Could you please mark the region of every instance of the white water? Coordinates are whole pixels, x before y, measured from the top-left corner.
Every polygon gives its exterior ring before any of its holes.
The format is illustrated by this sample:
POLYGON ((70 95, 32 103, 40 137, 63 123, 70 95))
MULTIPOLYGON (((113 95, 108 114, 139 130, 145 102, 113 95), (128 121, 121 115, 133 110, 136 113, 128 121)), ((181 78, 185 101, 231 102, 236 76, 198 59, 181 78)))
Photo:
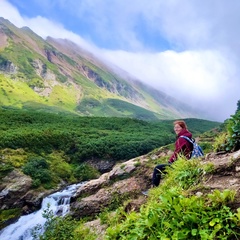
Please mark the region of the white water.
POLYGON ((69 211, 70 207, 70 199, 76 191, 83 183, 71 185, 65 189, 59 192, 54 193, 43 199, 42 205, 40 210, 25 216, 20 217, 18 221, 8 226, 0 231, 0 240, 32 240, 31 231, 35 226, 39 224, 43 226, 46 221, 46 219, 42 217, 43 211, 47 209, 49 204, 49 210, 53 212, 55 215, 62 216, 66 215, 69 211))

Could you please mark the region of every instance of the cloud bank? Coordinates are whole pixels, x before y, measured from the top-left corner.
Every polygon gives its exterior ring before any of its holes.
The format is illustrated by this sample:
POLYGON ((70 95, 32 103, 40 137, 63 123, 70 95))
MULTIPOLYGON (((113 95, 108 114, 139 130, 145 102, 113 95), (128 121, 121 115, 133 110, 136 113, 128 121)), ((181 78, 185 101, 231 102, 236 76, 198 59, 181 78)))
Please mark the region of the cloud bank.
POLYGON ((14 1, 1 0, 0 5, 0 16, 8 19, 18 27, 27 26, 42 37, 51 36, 57 38, 68 38, 90 51, 125 70, 142 81, 188 104, 208 113, 209 119, 222 121, 234 114, 240 95, 239 71, 238 64, 240 57, 240 47, 239 43, 240 29, 238 25, 240 18, 238 11, 240 4, 239 0, 233 0, 229 2, 213 0, 212 1, 202 0, 191 1, 185 0, 156 1, 138 0, 127 1, 123 0, 86 0, 82 1, 70 0, 53 1, 47 0, 33 0, 39 10, 49 11, 50 15, 36 14, 31 17, 23 15, 14 5, 14 1), (68 26, 63 14, 55 17, 54 8, 60 12, 64 10, 69 23, 70 16, 76 22, 68 26))

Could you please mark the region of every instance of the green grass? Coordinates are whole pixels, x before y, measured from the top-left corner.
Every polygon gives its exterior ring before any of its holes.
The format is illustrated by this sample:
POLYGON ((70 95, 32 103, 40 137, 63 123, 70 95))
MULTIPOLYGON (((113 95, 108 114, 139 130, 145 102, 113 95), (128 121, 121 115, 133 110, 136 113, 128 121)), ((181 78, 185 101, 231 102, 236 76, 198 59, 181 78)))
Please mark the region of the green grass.
POLYGON ((199 160, 195 160, 187 161, 183 158, 178 160, 172 167, 167 169, 167 175, 159 187, 150 190, 149 197, 147 203, 142 206, 139 213, 134 211, 128 213, 124 213, 120 211, 116 212, 115 218, 111 217, 111 221, 108 221, 109 226, 104 239, 130 239, 177 239, 200 239, 204 240, 227 239, 237 239, 240 235, 239 223, 240 217, 240 212, 235 213, 227 206, 234 201, 235 192, 227 189, 221 192, 217 190, 201 196, 197 196, 191 193, 191 190, 195 189, 203 179, 204 175, 208 168, 200 163, 199 160))

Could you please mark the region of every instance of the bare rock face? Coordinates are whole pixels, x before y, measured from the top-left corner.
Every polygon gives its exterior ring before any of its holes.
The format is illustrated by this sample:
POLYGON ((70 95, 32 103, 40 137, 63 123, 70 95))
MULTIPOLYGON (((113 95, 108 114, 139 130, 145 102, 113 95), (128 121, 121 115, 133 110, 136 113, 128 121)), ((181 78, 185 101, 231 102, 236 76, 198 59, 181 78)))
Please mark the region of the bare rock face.
MULTIPOLYGON (((126 208, 137 209, 144 201, 137 200, 142 197, 141 191, 150 187, 152 170, 147 167, 145 163, 150 160, 148 156, 142 156, 117 165, 108 173, 103 174, 100 178, 90 181, 79 188, 74 197, 71 204, 71 211, 75 218, 80 218, 86 216, 93 216, 101 212, 102 209, 106 207, 111 207, 117 200, 121 201, 124 197, 129 195, 132 199, 126 208), (136 198, 134 203, 134 197, 136 198)), ((202 184, 210 191, 217 189, 221 190, 228 189, 236 190, 236 199, 235 204, 238 208, 240 205, 240 149, 238 152, 221 154, 217 154, 213 153, 207 156, 203 159, 203 163, 209 163, 213 164, 214 172, 206 176, 206 181, 202 184)), ((163 153, 156 153, 150 156, 150 159, 156 159, 163 153)))
POLYGON ((19 171, 14 170, 4 178, 2 180, 0 186, 0 204, 1 208, 0 209, 3 210, 14 208, 18 208, 22 209, 22 214, 27 214, 32 212, 40 208, 43 197, 51 193, 46 192, 48 191, 40 193, 31 189, 32 183, 32 179, 28 176, 25 175, 19 171))
POLYGON ((151 171, 144 167, 144 163, 149 159, 143 156, 141 157, 132 159, 126 162, 117 165, 108 173, 103 174, 99 179, 92 180, 80 187, 72 199, 71 208, 72 215, 77 218, 88 216, 92 216, 100 213, 103 208, 108 207, 114 207, 114 205, 119 203, 128 197, 132 198, 135 196, 137 197, 141 191, 149 187, 150 183, 151 175, 151 171), (138 171, 135 175, 131 173, 138 171))
POLYGON ((120 203, 122 202, 120 201, 126 200, 126 198, 131 196, 131 199, 135 193, 136 197, 142 189, 143 185, 145 184, 134 177, 132 177, 127 179, 118 181, 109 187, 103 188, 98 191, 94 194, 87 197, 83 198, 78 202, 74 202, 71 206, 71 210, 73 213, 74 217, 80 218, 79 217, 91 216, 95 215, 99 213, 106 207, 113 207, 120 203))
POLYGON ((13 74, 17 72, 17 68, 11 61, 7 60, 5 61, 3 61, 0 65, 0 71, 7 72, 5 73, 13 74))
POLYGON ((77 198, 81 196, 82 195, 89 195, 94 193, 103 187, 109 185, 111 181, 122 178, 126 178, 133 172, 144 165, 144 163, 148 161, 147 157, 146 156, 143 156, 136 158, 126 161, 127 162, 117 164, 110 172, 102 174, 98 179, 95 179, 88 182, 80 187, 77 191, 73 197, 73 198, 77 198))
POLYGON ((10 206, 18 208, 24 206, 24 202, 23 197, 30 189, 32 182, 31 178, 15 170, 9 174, 9 175, 4 178, 3 179, 1 184, 0 187, 1 192, 0 193, 0 201, 1 209, 8 209, 9 207, 10 206))
MULTIPOLYGON (((209 163, 209 162, 213 164, 215 169, 214 174, 211 174, 207 179, 204 184, 207 187, 213 189, 217 189, 222 190, 227 189, 231 189, 236 191, 237 195, 240 195, 240 150, 238 151, 233 153, 229 153, 222 155, 213 154, 207 157, 209 158, 204 162, 209 163)), ((240 203, 240 198, 239 200, 239 205, 240 203)))

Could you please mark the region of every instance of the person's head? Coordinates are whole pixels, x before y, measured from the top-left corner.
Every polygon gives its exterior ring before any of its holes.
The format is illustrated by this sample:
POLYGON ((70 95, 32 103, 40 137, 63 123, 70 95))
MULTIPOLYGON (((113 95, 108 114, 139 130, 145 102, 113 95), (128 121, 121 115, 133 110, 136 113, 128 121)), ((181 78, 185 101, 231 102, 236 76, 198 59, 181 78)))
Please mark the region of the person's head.
POLYGON ((177 135, 184 129, 187 129, 187 127, 186 123, 182 120, 176 120, 176 122, 175 120, 173 124, 174 126, 174 130, 177 135))

